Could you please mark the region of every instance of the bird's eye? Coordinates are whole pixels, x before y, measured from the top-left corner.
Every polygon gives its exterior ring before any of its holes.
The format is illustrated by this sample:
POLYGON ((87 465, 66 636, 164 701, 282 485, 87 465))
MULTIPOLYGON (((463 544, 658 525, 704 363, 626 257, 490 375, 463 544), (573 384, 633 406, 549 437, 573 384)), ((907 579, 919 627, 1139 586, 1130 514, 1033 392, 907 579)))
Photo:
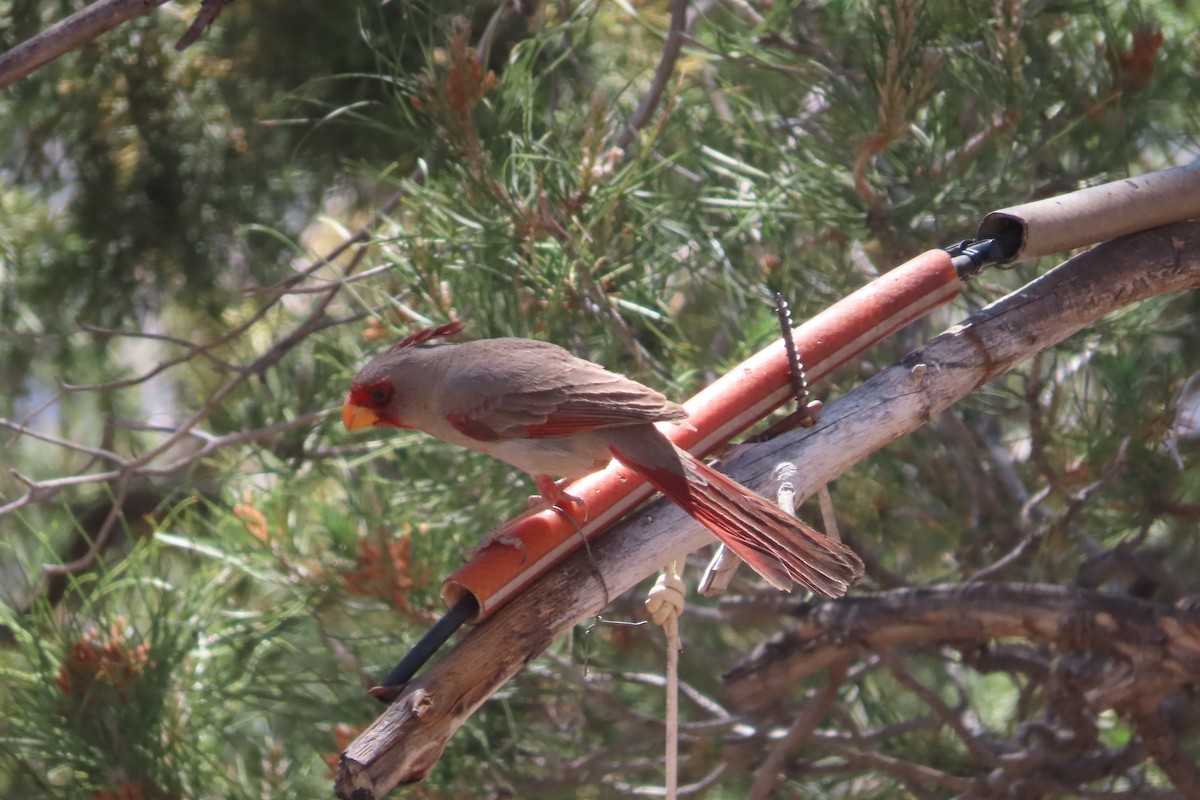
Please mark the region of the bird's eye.
POLYGON ((371 389, 369 396, 372 402, 377 405, 383 405, 391 398, 391 390, 386 386, 380 385, 371 389))

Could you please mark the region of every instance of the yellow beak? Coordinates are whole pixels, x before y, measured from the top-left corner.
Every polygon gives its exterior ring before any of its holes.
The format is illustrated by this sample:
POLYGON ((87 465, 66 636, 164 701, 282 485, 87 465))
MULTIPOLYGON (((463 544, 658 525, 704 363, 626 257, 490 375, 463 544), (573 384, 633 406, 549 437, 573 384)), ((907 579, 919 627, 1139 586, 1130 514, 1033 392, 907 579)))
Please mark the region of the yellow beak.
POLYGON ((353 430, 373 425, 380 420, 378 416, 374 411, 367 408, 353 403, 348 399, 344 404, 342 410, 342 417, 344 425, 347 430, 353 430))

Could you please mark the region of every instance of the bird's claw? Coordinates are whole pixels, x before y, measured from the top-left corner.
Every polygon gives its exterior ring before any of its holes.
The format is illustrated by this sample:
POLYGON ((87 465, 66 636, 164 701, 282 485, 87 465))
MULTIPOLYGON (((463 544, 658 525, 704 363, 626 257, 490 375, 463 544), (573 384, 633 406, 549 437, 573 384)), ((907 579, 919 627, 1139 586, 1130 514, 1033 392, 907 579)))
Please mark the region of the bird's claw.
POLYGON ((535 476, 535 483, 541 495, 529 497, 529 507, 531 511, 536 508, 540 511, 549 508, 553 508, 574 524, 579 525, 587 522, 589 518, 589 511, 586 501, 582 498, 565 491, 564 487, 569 482, 565 481, 556 481, 547 476, 535 476), (576 520, 566 505, 578 506, 581 511, 582 520, 576 520))

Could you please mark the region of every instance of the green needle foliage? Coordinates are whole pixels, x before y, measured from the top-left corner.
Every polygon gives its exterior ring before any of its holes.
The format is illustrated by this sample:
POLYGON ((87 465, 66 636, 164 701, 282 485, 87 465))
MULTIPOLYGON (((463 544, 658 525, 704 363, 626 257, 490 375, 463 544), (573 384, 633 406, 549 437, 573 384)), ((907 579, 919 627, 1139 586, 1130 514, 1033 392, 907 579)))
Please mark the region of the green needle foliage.
MULTIPOLYGON (((656 80, 671 20, 669 3, 233 2, 193 48, 172 47, 199 4, 167 5, 34 72, 0 96, 0 295, 0 625, 0 796, 100 800, 329 796, 337 754, 382 708, 365 693, 441 614, 440 582, 488 529, 522 509, 531 486, 506 465, 411 432, 346 433, 336 412, 359 365, 415 328, 461 318, 469 335, 544 338, 683 399, 779 335, 770 299, 782 292, 799 322, 911 256, 970 236, 986 211, 1196 158, 1200 11, 1185 2, 692 2, 680 57, 656 80), (630 127, 648 97, 652 112, 630 127)), ((870 566, 862 591, 959 583, 1023 547, 1001 579, 1081 587, 1169 606, 1198 590, 1200 491, 1194 444, 1181 440, 1182 470, 1168 448, 1180 389, 1200 368, 1195 295, 1137 303, 986 386, 929 425, 848 472, 831 488, 839 525, 870 566)), ((741 614, 699 597, 683 619, 681 776, 708 797, 866 798, 984 796, 1187 797, 1200 751, 1190 696, 1157 738, 1127 709, 1068 703, 1047 674, 1080 654, 1062 643, 995 641, 982 651, 936 640, 871 656, 790 688, 769 711, 728 714, 719 674, 790 622, 744 577, 741 614), (839 681, 833 705, 773 773, 761 764, 826 682, 839 681)), ((412 797, 602 798, 662 785, 663 645, 636 596, 626 596, 540 657, 472 717, 412 797)), ((1053 265, 1052 259, 982 276, 952 305, 874 349, 815 388, 820 397, 844 392, 940 330, 1053 265)), ((48 1, 0 4, 0 47, 12 47, 73 9, 48 1)))

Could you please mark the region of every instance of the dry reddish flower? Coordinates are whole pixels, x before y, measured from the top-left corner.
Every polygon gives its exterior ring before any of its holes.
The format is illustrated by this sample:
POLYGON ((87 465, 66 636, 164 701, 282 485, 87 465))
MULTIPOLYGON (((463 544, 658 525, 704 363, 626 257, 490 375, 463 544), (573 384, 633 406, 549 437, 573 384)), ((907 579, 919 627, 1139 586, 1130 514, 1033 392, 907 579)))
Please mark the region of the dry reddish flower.
POLYGON ((106 634, 95 631, 86 632, 82 638, 71 645, 68 656, 60 666, 55 682, 64 696, 86 697, 90 705, 97 705, 102 697, 114 694, 119 703, 127 703, 129 687, 136 683, 149 664, 149 643, 143 643, 130 648, 122 627, 115 622, 106 634))
POLYGON ((243 498, 243 502, 234 506, 233 514, 240 519, 251 534, 262 541, 268 542, 272 539, 266 516, 253 505, 253 497, 248 492, 243 498))
POLYGON ((115 789, 109 790, 101 790, 96 792, 91 795, 91 800, 144 800, 145 794, 141 784, 136 782, 125 780, 120 783, 115 789))
POLYGON ((382 558, 379 547, 370 539, 363 539, 358 542, 357 568, 343 576, 343 582, 347 592, 354 595, 384 598, 396 609, 409 609, 408 592, 415 584, 410 575, 410 536, 404 535, 388 543, 387 562, 382 558))
POLYGON ((409 100, 417 111, 429 111, 461 133, 474 135, 470 116, 483 97, 495 88, 496 77, 493 71, 485 69, 478 60, 475 49, 471 44, 471 27, 463 18, 457 18, 453 25, 449 50, 443 51, 440 59, 435 58, 433 62, 439 66, 448 65, 443 80, 441 70, 429 69, 421 77, 421 94, 409 100))
POLYGON ((338 723, 333 728, 333 733, 336 744, 336 751, 323 759, 329 768, 329 777, 333 777, 336 773, 339 765, 341 753, 345 751, 352 741, 364 730, 366 726, 354 726, 344 723, 338 723))
POLYGON ((123 777, 114 788, 96 791, 91 795, 89 800, 177 800, 179 795, 165 791, 152 784, 148 784, 123 777))
POLYGON ((378 318, 372 317, 367 320, 366 328, 362 333, 362 338, 368 341, 377 341, 388 336, 388 329, 378 318))
POLYGON ((1152 24, 1145 24, 1132 31, 1132 47, 1128 50, 1117 50, 1114 67, 1118 74, 1118 83, 1130 89, 1141 89, 1148 85, 1154 73, 1154 57, 1164 41, 1164 33, 1152 24))

